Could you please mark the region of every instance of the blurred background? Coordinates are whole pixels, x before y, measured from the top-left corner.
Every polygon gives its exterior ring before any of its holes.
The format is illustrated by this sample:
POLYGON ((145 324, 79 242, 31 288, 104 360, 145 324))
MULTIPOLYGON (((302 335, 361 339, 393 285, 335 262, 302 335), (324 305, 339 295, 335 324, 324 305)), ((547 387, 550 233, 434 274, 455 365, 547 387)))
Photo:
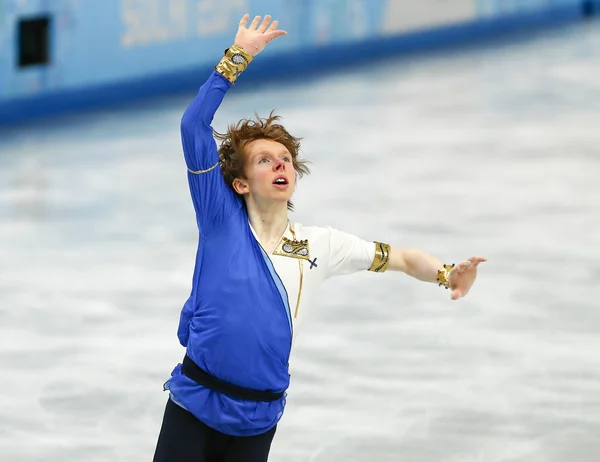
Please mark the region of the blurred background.
POLYGON ((368 239, 424 249, 451 263, 478 254, 488 258, 470 295, 452 303, 447 292, 398 274, 356 274, 327 282, 316 305, 306 311, 292 360, 292 385, 270 458, 273 462, 372 461, 515 462, 593 462, 600 459, 600 188, 599 184, 600 36, 600 1, 557 0, 0 0, 0 462, 151 461, 167 397, 161 386, 184 353, 175 336, 181 308, 189 293, 198 237, 178 132, 181 115, 234 36, 240 16, 272 14, 288 32, 258 57, 227 96, 213 122, 217 131, 241 118, 276 110, 291 133, 304 138, 302 155, 311 161, 312 175, 300 181, 293 220, 306 224, 329 225, 368 239))

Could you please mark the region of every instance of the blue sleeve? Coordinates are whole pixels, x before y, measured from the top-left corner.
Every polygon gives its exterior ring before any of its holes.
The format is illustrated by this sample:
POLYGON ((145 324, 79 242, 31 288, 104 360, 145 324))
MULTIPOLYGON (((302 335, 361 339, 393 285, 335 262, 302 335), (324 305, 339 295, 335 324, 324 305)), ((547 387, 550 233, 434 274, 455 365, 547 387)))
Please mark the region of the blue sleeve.
POLYGON ((198 225, 202 234, 206 235, 219 226, 228 216, 237 211, 242 207, 241 201, 229 187, 224 182, 219 164, 219 157, 211 123, 215 114, 231 84, 231 83, 214 70, 208 80, 203 84, 195 98, 185 111, 181 121, 181 130, 182 144, 185 160, 188 170, 188 178, 192 199, 196 213, 198 225))

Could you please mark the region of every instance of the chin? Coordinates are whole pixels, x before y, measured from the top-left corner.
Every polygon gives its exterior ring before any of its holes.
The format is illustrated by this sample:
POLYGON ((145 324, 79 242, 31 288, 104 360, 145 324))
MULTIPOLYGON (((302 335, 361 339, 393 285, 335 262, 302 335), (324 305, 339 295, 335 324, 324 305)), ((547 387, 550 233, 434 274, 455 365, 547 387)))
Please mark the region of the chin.
POLYGON ((292 196, 290 195, 286 195, 284 196, 280 196, 276 198, 273 198, 278 202, 279 202, 287 204, 288 201, 292 199, 292 196))
POLYGON ((292 199, 292 194, 281 192, 283 193, 273 195, 271 199, 275 202, 279 202, 287 204, 288 201, 292 199))

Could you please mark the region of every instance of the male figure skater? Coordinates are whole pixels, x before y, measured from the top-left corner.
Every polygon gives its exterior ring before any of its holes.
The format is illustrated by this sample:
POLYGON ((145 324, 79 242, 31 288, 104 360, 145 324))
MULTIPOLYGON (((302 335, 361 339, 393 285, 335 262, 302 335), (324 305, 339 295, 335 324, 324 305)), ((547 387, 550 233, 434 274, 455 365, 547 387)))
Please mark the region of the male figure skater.
POLYGON ((486 259, 473 257, 456 265, 447 265, 423 251, 390 246, 382 242, 369 242, 329 227, 304 226, 290 221, 288 215, 297 178, 309 171, 298 157, 300 143, 271 114, 267 119, 242 120, 217 137, 221 144, 217 148, 211 122, 227 91, 268 43, 286 34, 268 17, 256 17, 248 27, 246 14, 241 20, 233 45, 226 52, 185 112, 181 122, 182 145, 188 172, 188 179, 199 231, 199 240, 191 293, 181 312, 178 338, 187 351, 182 363, 177 365, 165 386, 170 392, 154 457, 155 462, 266 462, 277 424, 283 414, 289 382, 288 363, 294 333, 318 286, 329 277, 361 271, 401 271, 419 280, 441 285, 451 289, 451 298, 455 300, 467 294, 476 277, 477 265, 486 259))

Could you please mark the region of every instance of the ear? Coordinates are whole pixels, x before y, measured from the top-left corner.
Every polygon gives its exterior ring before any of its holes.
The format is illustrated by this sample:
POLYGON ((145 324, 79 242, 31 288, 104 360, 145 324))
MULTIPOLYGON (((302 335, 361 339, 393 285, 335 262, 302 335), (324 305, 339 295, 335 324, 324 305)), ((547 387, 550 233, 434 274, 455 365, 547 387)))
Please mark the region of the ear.
POLYGON ((233 188, 238 194, 243 195, 248 193, 250 189, 248 184, 246 180, 239 178, 235 178, 232 183, 233 188))

